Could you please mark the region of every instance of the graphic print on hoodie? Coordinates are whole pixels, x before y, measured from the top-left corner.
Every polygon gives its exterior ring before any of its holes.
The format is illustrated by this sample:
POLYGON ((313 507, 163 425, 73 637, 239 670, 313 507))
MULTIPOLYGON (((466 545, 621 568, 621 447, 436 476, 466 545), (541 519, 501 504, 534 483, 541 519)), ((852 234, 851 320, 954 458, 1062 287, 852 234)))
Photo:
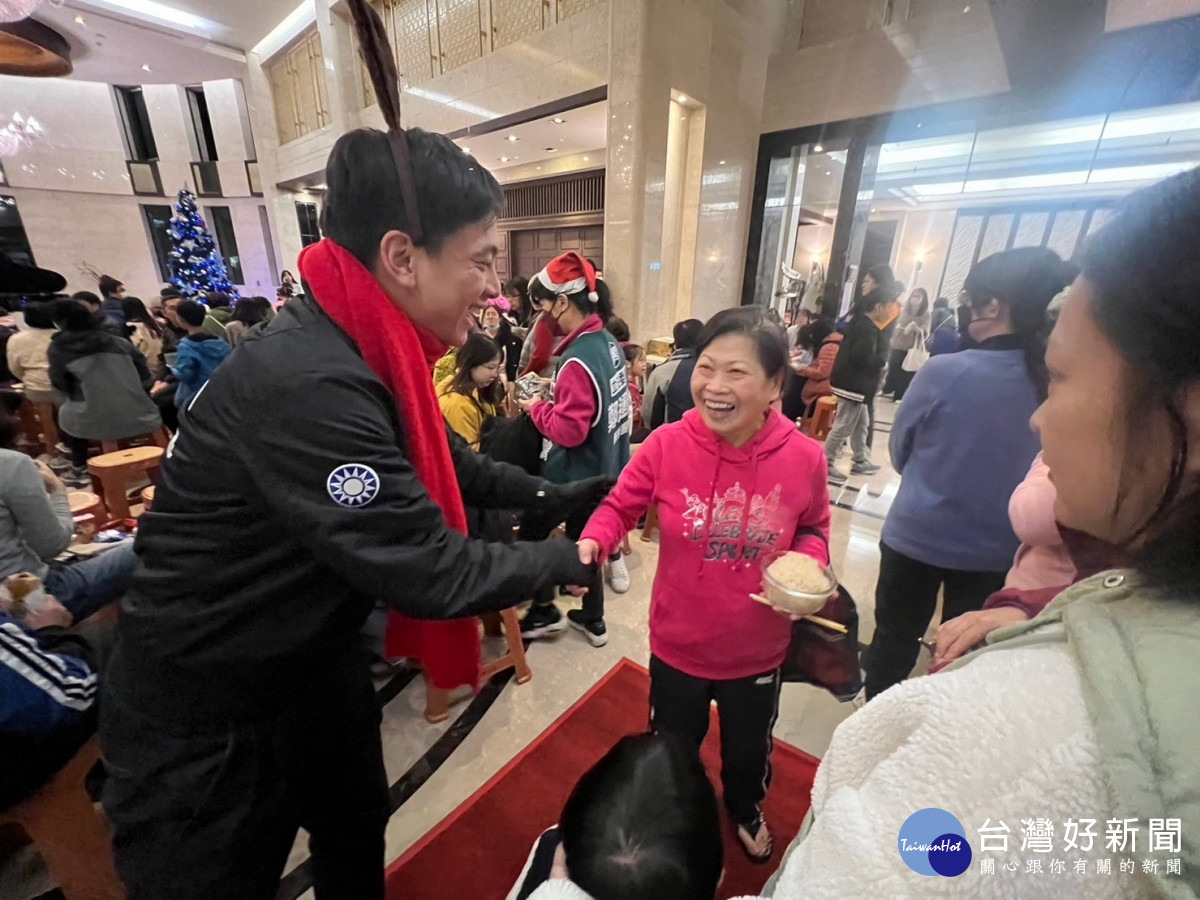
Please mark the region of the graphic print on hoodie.
POLYGON ((656 429, 634 455, 615 488, 584 528, 583 537, 596 540, 604 554, 614 550, 649 505, 658 506, 660 526, 660 558, 653 588, 650 621, 652 652, 666 663, 696 677, 721 681, 768 672, 782 664, 790 638, 790 619, 749 598, 761 590, 763 562, 773 553, 795 549, 827 564, 830 511, 823 446, 803 435, 780 413, 772 411, 762 429, 746 445, 735 449, 705 426, 700 411, 691 410, 679 422, 656 429))

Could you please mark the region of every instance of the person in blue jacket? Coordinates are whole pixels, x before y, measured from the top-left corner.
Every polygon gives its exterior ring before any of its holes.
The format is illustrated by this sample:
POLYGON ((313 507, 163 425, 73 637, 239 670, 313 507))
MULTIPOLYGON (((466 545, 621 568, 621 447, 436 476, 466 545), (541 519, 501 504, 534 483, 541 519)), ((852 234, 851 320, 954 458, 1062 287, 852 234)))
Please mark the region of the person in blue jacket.
POLYGON ((180 342, 176 362, 172 370, 179 383, 175 396, 175 405, 182 410, 202 389, 216 369, 231 352, 230 346, 223 340, 208 332, 203 326, 208 310, 201 304, 192 300, 185 300, 177 307, 176 314, 188 333, 180 342))
POLYGON ((990 594, 1001 588, 1019 543, 1009 522, 1008 502, 1041 446, 1028 422, 1048 389, 1044 358, 1048 303, 1072 280, 1075 270, 1047 248, 1018 248, 987 257, 972 269, 965 284, 971 349, 930 359, 917 375, 897 411, 890 441, 891 460, 902 481, 882 531, 880 572, 876 592, 876 632, 865 662, 867 699, 906 679, 917 659, 919 645, 936 607, 939 590, 944 589, 943 621, 980 608, 990 594))

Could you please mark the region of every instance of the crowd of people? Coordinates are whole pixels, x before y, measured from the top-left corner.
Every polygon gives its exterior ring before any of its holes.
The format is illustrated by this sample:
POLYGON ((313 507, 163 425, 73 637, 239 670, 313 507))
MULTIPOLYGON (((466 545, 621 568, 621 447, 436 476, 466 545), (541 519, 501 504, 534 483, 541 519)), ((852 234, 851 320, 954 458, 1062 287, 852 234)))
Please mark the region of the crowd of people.
MULTIPOLYGON (((629 590, 626 536, 653 507, 661 536, 650 601, 650 733, 623 739, 576 786, 557 826, 538 840, 514 897, 710 899, 723 872, 718 798, 698 756, 715 705, 721 732, 721 799, 745 856, 778 869, 763 896, 911 896, 911 875, 896 850, 897 826, 920 807, 949 808, 962 820, 1197 815, 1193 696, 1200 680, 1200 556, 1200 264, 1189 248, 1200 233, 1200 169, 1138 193, 1088 241, 1078 267, 1039 247, 1003 251, 974 265, 957 308, 901 286, 885 265, 867 271, 856 300, 837 323, 811 314, 790 333, 760 308, 736 308, 674 326, 674 353, 651 373, 595 263, 572 252, 502 286, 496 274, 501 187, 446 137, 399 126, 396 102, 381 102, 389 132, 361 128, 339 138, 327 164, 322 239, 299 258, 305 294, 286 272, 274 307, 263 298, 185 298, 169 287, 149 309, 108 277, 95 293, 31 303, 7 353, 27 392, 58 404, 67 466, 10 450, 16 430, 0 405, 0 577, 28 570, 51 596, 33 619, 1 617, 0 666, 0 748, 30 764, 0 806, 35 788, 96 726, 96 682, 105 686, 98 727, 107 773, 103 803, 130 898, 272 897, 299 827, 309 832, 316 896, 383 897, 384 830, 390 809, 366 623, 377 610, 389 612, 387 648, 422 661, 435 687, 478 682, 478 615, 526 604, 523 636, 548 639, 571 627, 597 648, 608 642, 604 592, 629 590), (773 734, 795 618, 756 601, 766 561, 787 550, 830 564, 830 486, 873 473, 874 404, 882 388, 900 402, 887 449, 901 483, 883 528, 874 638, 864 658, 864 703, 836 731, 812 789, 812 816, 791 846, 778 848, 765 812, 773 734), (152 509, 141 517, 136 543, 68 567, 54 562, 74 530, 62 477, 80 478, 94 442, 136 438, 165 426, 175 433, 152 509), (940 594, 944 603, 930 678, 909 679, 940 594), (120 596, 120 617, 98 647, 78 624, 120 596), (836 398, 836 417, 823 445, 803 432, 823 397, 836 398), (34 683, 20 666, 43 665, 54 677, 34 683), (559 591, 582 600, 563 616, 559 591), (849 473, 838 467, 846 442, 854 455, 849 473)), ((1132 882, 1086 875, 1088 897, 1170 894, 1165 874, 1144 871, 1132 882)), ((980 894, 1021 896, 1027 883, 1000 867, 980 894)))

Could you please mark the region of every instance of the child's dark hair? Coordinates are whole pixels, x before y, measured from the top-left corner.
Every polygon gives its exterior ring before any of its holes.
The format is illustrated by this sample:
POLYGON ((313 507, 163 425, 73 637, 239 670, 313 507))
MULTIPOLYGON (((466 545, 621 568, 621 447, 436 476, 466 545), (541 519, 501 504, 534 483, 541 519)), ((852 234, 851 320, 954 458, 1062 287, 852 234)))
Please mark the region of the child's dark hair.
POLYGON ((71 295, 71 300, 89 304, 91 306, 99 306, 101 302, 100 298, 95 293, 88 291, 79 291, 71 295))
POLYGON ((703 328, 696 345, 697 356, 701 355, 714 340, 727 335, 741 335, 749 338, 754 345, 758 359, 768 378, 775 378, 784 372, 788 359, 787 338, 783 328, 768 320, 759 307, 736 307, 723 310, 714 315, 703 328))
POLYGON ((162 333, 161 328, 150 313, 140 298, 127 295, 122 301, 122 310, 127 324, 143 323, 154 337, 160 337, 162 333))
POLYGON ((626 321, 620 317, 612 316, 605 321, 605 327, 614 338, 620 343, 624 344, 631 340, 631 331, 626 321))
POLYGON ((198 327, 203 325, 207 312, 204 306, 200 303, 194 300, 189 299, 181 302, 175 312, 181 320, 188 325, 194 327, 198 327))
POLYGON ((667 734, 644 734, 622 738, 576 785, 563 810, 559 826, 570 880, 595 900, 713 900, 723 871, 723 852, 716 798, 698 754, 677 739, 667 734))
POLYGON ((258 296, 242 297, 237 303, 233 312, 232 321, 237 321, 249 326, 254 326, 266 318, 267 312, 270 308, 270 302, 266 297, 258 296))
POLYGON ((55 329, 54 314, 54 301, 27 302, 24 311, 25 324, 30 328, 46 330, 55 329))
MULTIPOLYGON (((611 292, 603 280, 597 280, 596 291, 599 298, 594 304, 588 298, 589 290, 585 287, 574 294, 566 295, 569 302, 585 315, 596 314, 607 324, 613 317, 611 292)), ((529 294, 533 302, 555 301, 558 295, 542 283, 540 279, 535 277, 529 281, 529 294)))
POLYGON ((504 400, 504 387, 498 380, 482 390, 477 388, 472 378, 472 370, 479 366, 485 365, 502 356, 501 347, 483 331, 474 330, 469 333, 466 343, 457 350, 456 369, 448 390, 471 397, 478 390, 478 395, 481 400, 498 406, 504 400))
POLYGON ((622 346, 624 354, 627 364, 631 364, 645 355, 645 349, 640 345, 628 343, 622 346))
POLYGON ((231 298, 227 293, 219 291, 206 293, 205 300, 211 309, 228 308, 231 306, 231 298))
POLYGON ((73 295, 71 299, 54 301, 53 310, 53 319, 56 326, 63 331, 91 331, 99 329, 99 318, 89 309, 79 301, 78 295, 73 295))

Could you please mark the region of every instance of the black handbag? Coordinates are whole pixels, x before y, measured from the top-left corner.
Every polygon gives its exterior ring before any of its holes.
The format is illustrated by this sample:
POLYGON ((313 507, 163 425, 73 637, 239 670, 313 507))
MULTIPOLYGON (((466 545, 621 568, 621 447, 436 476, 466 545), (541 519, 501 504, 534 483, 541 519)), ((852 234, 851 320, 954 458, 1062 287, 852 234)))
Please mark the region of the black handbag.
POLYGON ((541 475, 543 437, 527 414, 523 413, 514 419, 498 416, 485 416, 480 433, 480 451, 495 460, 516 465, 531 475, 537 476, 541 475))
POLYGON ((843 634, 806 619, 794 621, 788 652, 781 669, 781 679, 786 682, 808 683, 827 690, 839 700, 845 702, 857 695, 863 686, 858 647, 858 615, 855 602, 847 590, 839 583, 837 592, 816 615, 845 626, 847 631, 843 634))
MULTIPOLYGON (((807 683, 825 689, 842 702, 853 699, 863 687, 859 656, 857 607, 848 590, 839 583, 835 594, 814 616, 840 624, 846 628, 845 634, 804 618, 794 621, 788 652, 781 668, 781 681, 807 683)), ((813 527, 802 532, 825 539, 821 532, 813 527)))

